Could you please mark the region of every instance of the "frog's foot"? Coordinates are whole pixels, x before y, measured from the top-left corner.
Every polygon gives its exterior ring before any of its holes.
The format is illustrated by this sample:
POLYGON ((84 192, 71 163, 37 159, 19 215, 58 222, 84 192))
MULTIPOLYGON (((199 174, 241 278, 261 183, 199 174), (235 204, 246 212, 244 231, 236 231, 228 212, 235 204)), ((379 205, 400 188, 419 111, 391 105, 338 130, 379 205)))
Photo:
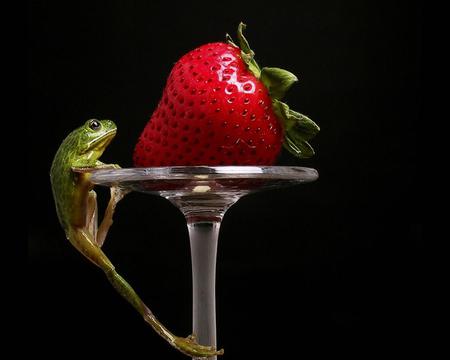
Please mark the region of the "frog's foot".
POLYGON ((121 200, 129 193, 131 192, 131 190, 125 189, 115 186, 111 186, 110 189, 110 197, 112 200, 113 206, 115 209, 116 204, 121 200))
POLYGON ((94 169, 95 171, 96 167, 71 167, 71 170, 75 173, 83 174, 86 173, 91 173, 94 169))
POLYGON ((198 344, 196 340, 196 336, 193 334, 185 338, 176 337, 173 343, 174 347, 185 354, 192 357, 196 357, 203 358, 220 355, 223 355, 224 351, 223 349, 219 350, 212 346, 207 346, 198 344))
POLYGON ((98 160, 97 161, 95 167, 95 168, 104 169, 121 169, 121 166, 117 164, 106 164, 98 160))
POLYGON ((100 161, 97 161, 95 165, 86 167, 82 166, 75 166, 71 168, 72 171, 76 173, 91 173, 96 170, 99 169, 121 169, 121 166, 117 164, 105 164, 100 161))

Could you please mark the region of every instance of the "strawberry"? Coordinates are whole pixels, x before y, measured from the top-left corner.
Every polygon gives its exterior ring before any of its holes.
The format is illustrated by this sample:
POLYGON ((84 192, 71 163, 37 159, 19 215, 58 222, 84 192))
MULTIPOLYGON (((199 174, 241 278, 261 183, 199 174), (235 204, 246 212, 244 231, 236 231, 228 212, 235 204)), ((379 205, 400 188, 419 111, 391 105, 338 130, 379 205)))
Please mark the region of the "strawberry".
POLYGON ((280 101, 293 83, 297 81, 297 77, 288 71, 277 68, 260 68, 254 59, 254 54, 242 33, 246 26, 241 23, 238 28, 239 48, 227 34, 227 41, 205 44, 187 53, 173 67, 159 103, 142 133, 134 150, 134 162, 136 166, 214 165, 270 165, 275 162, 283 144, 292 153, 301 158, 310 157, 315 153, 308 142, 319 130, 318 126, 307 117, 290 109, 288 105, 280 101))

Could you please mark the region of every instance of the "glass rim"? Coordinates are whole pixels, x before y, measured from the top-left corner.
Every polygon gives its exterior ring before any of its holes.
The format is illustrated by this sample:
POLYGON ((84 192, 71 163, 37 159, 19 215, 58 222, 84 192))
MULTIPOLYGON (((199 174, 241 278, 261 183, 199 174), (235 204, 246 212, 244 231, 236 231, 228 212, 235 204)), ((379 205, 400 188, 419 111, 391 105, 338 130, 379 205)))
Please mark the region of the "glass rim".
POLYGON ((222 179, 255 179, 288 180, 306 182, 316 181, 319 175, 316 169, 307 167, 287 166, 171 166, 169 167, 150 167, 107 169, 92 169, 90 181, 97 185, 134 181, 169 180, 199 180, 203 179, 207 180, 222 179))

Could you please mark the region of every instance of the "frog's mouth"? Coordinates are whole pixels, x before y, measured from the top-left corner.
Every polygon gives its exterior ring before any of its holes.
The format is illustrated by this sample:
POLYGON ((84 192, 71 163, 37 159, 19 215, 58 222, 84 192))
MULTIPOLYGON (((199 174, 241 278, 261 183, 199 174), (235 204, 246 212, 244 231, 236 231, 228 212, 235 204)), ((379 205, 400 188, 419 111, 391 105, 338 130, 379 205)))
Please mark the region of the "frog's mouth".
POLYGON ((89 154, 88 157, 91 158, 93 157, 98 158, 101 156, 105 149, 116 135, 117 129, 111 129, 106 132, 99 137, 91 141, 86 152, 87 153, 89 154))
POLYGON ((103 151, 109 144, 115 136, 117 131, 117 129, 111 129, 104 133, 101 137, 97 138, 91 142, 89 148, 92 149, 100 149, 103 151))

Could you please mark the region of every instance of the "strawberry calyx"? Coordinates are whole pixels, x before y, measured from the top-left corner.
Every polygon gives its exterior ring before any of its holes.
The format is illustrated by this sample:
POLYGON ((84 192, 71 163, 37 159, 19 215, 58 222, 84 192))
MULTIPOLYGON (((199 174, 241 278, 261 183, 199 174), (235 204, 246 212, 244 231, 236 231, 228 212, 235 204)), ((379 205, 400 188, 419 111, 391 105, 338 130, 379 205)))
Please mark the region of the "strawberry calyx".
POLYGON ((290 153, 299 158, 308 158, 314 155, 314 150, 308 141, 312 139, 320 130, 319 126, 308 117, 289 108, 289 106, 281 100, 289 89, 298 79, 295 75, 286 70, 274 67, 266 67, 260 68, 254 58, 255 54, 243 34, 243 32, 247 26, 241 22, 238 27, 237 36, 239 42, 239 46, 234 43, 230 35, 226 35, 227 42, 231 45, 241 49, 241 58, 247 66, 249 71, 264 84, 267 89, 272 100, 272 107, 275 114, 281 121, 284 128, 285 138, 283 145, 290 153))

